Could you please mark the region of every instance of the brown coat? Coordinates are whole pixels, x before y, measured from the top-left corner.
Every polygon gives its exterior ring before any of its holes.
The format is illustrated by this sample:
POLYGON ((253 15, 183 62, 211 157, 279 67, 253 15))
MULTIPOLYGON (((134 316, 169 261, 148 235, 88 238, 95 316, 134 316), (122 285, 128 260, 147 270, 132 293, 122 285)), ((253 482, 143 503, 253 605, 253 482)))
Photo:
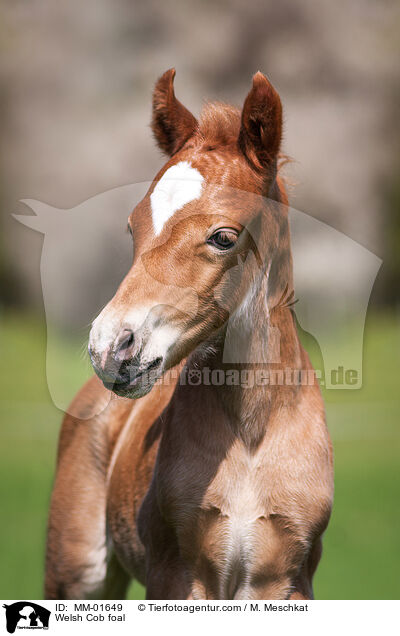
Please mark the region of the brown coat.
POLYGON ((95 369, 105 385, 119 394, 107 404, 108 392, 96 377, 87 383, 75 399, 74 410, 82 419, 66 415, 60 438, 56 481, 52 499, 47 548, 46 591, 47 598, 122 597, 132 576, 146 585, 148 599, 261 599, 312 598, 312 577, 321 555, 321 536, 329 521, 333 492, 332 450, 325 423, 324 408, 317 382, 299 383, 295 372, 300 369, 313 379, 311 364, 299 341, 291 305, 293 300, 292 265, 285 191, 277 172, 282 117, 279 97, 266 78, 258 73, 241 112, 222 105, 207 105, 200 123, 176 100, 173 89, 174 72, 168 72, 157 82, 153 104, 153 130, 160 147, 172 156, 129 221, 135 242, 134 264, 117 293, 93 324, 89 349, 95 369), (201 195, 175 212, 156 233, 152 193, 169 167, 187 165, 204 178, 201 195), (206 381, 197 384, 186 379, 205 372, 251 374, 262 371, 268 382, 241 385, 206 381), (145 369, 154 369, 164 383, 137 384, 145 369), (268 357, 273 329, 279 336, 279 363, 268 357), (241 361, 226 362, 226 342, 240 349, 241 361), (150 307, 139 324, 131 303, 135 308, 150 307), (84 420, 95 404, 98 413, 103 401, 106 406, 100 415, 84 420), (284 370, 284 382, 275 384, 270 379, 284 370), (215 236, 230 244, 221 248, 213 243, 215 236))

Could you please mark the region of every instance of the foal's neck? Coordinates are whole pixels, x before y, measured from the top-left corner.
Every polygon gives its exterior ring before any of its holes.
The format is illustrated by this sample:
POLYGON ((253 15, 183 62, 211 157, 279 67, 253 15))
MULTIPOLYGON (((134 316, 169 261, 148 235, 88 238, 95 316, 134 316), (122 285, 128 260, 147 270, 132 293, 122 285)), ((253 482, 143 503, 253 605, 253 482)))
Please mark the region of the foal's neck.
POLYGON ((202 347, 201 355, 195 354, 188 362, 189 368, 211 369, 211 385, 214 379, 219 382, 212 389, 222 407, 228 415, 234 432, 251 449, 257 448, 265 433, 271 413, 282 406, 291 403, 300 388, 296 384, 286 380, 294 370, 300 370, 305 363, 304 354, 300 344, 291 307, 293 301, 292 264, 290 250, 285 249, 285 255, 278 249, 274 261, 266 264, 266 268, 256 286, 249 293, 223 330, 202 347), (271 382, 272 375, 276 380, 271 382))

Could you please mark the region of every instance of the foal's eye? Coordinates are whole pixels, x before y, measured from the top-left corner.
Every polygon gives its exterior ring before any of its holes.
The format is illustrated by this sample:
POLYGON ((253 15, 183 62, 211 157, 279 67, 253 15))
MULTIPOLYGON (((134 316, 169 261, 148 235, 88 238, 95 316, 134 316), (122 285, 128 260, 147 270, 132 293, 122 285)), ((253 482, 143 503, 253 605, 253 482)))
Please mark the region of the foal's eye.
POLYGON ((207 241, 208 244, 213 246, 222 251, 232 248, 235 244, 238 238, 238 234, 235 230, 231 229, 227 229, 223 228, 215 232, 207 241))
POLYGON ((129 233, 132 237, 133 236, 132 229, 129 223, 128 222, 126 230, 128 234, 129 233))

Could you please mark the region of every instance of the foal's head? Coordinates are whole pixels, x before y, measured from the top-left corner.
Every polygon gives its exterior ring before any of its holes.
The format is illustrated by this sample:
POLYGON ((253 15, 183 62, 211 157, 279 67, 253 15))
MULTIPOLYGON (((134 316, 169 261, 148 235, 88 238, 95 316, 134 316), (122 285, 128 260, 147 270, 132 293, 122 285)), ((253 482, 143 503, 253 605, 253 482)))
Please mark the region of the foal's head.
POLYGON ((134 245, 133 264, 114 297, 92 324, 89 349, 95 370, 106 386, 122 396, 140 397, 149 391, 158 377, 223 328, 230 315, 248 300, 250 287, 255 284, 256 270, 266 272, 282 231, 282 213, 273 202, 285 201, 285 195, 277 177, 277 164, 281 138, 282 112, 279 96, 265 76, 258 72, 241 111, 223 104, 206 104, 199 121, 176 99, 173 86, 175 71, 170 69, 157 82, 154 90, 152 128, 158 145, 170 158, 156 176, 148 192, 129 217, 128 226, 134 245), (144 374, 150 379, 143 383, 144 374))

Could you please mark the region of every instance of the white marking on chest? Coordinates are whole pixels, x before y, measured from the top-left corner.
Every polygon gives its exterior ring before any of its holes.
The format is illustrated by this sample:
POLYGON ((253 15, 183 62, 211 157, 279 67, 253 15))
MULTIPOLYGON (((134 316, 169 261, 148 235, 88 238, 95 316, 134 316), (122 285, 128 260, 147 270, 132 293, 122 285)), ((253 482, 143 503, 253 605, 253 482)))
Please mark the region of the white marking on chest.
POLYGON ((160 234, 165 224, 173 215, 177 211, 190 202, 199 198, 201 194, 204 179, 198 170, 192 167, 189 162, 183 161, 169 168, 160 179, 150 197, 153 223, 154 229, 156 236, 160 234))
POLYGON ((246 594, 250 583, 252 559, 252 553, 254 545, 257 520, 264 512, 256 493, 255 485, 251 477, 251 468, 249 465, 249 474, 240 476, 230 484, 232 489, 229 495, 230 503, 227 512, 227 524, 225 534, 225 553, 224 566, 222 570, 222 586, 221 593, 227 594, 229 598, 233 598, 233 594, 240 589, 242 594, 246 594))

